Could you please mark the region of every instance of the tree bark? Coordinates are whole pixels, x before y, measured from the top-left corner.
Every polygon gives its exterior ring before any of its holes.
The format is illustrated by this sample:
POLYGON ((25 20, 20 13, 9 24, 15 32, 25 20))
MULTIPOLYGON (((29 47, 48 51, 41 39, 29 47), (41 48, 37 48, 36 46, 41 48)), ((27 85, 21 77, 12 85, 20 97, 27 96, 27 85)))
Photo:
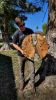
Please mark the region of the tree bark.
POLYGON ((48 25, 47 36, 47 40, 50 47, 49 48, 48 53, 55 57, 56 59, 56 0, 49 0, 49 8, 48 21, 48 25))
POLYGON ((9 50, 10 48, 9 40, 8 29, 8 20, 7 13, 4 9, 4 16, 3 25, 4 29, 2 33, 3 41, 3 45, 0 50, 9 50))

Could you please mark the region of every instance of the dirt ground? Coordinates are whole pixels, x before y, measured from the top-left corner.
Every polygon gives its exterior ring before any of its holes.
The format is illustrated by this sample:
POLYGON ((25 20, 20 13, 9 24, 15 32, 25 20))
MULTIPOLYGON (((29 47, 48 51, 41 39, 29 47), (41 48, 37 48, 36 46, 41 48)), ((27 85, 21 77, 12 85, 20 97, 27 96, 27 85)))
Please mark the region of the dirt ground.
MULTIPOLYGON (((4 51, 0 52, 0 100, 33 100, 31 99, 36 100, 56 100, 56 74, 55 76, 51 76, 47 77, 46 78, 41 84, 40 83, 38 87, 36 84, 36 93, 34 94, 33 94, 29 91, 28 91, 26 87, 28 86, 28 84, 25 88, 25 91, 23 96, 20 97, 19 92, 19 70, 17 56, 16 51, 12 51, 13 50, 9 51, 4 51)), ((25 75, 26 81, 29 77, 29 72, 28 68, 29 67, 25 68, 25 75)), ((39 67, 40 65, 40 63, 39 62, 35 62, 35 72, 37 71, 39 67), (37 66, 38 64, 39 66, 37 66)), ((36 75, 35 79, 35 83, 37 83, 38 79, 39 79, 39 75, 36 75)), ((41 62, 40 59, 39 61, 41 62)))

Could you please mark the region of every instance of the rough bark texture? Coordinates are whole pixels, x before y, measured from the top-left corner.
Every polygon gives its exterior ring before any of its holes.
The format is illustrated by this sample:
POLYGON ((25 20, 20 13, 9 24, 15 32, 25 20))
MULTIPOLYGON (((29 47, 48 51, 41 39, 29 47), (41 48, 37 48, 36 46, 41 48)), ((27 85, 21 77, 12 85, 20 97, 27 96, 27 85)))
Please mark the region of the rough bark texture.
POLYGON ((56 0, 49 0, 49 13, 48 26, 47 39, 48 43, 50 47, 48 53, 55 57, 56 59, 56 0))
POLYGON ((49 48, 48 53, 52 55, 52 57, 53 55, 55 59, 56 57, 56 29, 52 29, 54 30, 49 30, 48 33, 48 37, 47 42, 48 40, 49 48))
POLYGON ((48 30, 54 30, 52 29, 56 28, 56 0, 49 0, 49 15, 48 26, 48 30))
POLYGON ((4 10, 5 16, 4 14, 3 26, 4 28, 2 33, 3 41, 4 42, 3 45, 0 50, 9 50, 10 48, 9 41, 8 28, 8 20, 6 12, 4 10))

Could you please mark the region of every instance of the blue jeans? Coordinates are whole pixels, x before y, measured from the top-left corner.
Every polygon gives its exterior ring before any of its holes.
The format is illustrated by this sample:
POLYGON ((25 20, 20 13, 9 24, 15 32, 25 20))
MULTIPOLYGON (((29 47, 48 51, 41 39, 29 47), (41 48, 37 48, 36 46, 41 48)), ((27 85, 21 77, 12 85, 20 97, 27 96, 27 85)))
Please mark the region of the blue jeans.
MULTIPOLYGON (((34 63, 30 60, 25 57, 19 56, 18 55, 19 65, 19 77, 20 85, 22 83, 23 84, 25 80, 24 77, 24 67, 27 60, 28 67, 29 65, 30 75, 30 82, 32 85, 33 87, 35 83, 35 72, 34 63)), ((27 66, 26 65, 26 67, 27 67, 27 66)))

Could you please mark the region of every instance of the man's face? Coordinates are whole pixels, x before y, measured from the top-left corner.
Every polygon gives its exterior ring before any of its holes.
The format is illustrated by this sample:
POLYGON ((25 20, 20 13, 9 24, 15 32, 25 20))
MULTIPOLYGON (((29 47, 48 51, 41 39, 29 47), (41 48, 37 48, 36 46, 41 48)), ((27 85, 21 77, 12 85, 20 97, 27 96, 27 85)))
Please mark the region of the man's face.
POLYGON ((25 29, 25 24, 24 23, 20 25, 19 26, 20 30, 23 32, 25 29))

